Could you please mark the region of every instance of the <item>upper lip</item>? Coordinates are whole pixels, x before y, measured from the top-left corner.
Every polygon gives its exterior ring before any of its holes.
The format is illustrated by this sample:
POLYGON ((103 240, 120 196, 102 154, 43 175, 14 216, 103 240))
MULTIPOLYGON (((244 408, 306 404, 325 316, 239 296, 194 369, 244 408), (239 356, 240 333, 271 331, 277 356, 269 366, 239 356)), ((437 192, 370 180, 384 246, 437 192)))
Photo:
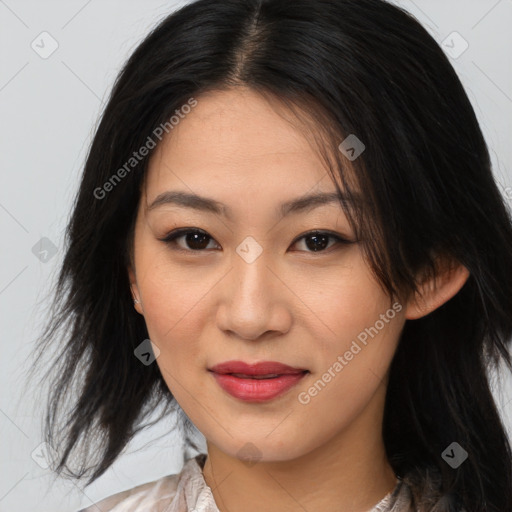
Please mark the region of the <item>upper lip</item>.
POLYGON ((246 363, 242 361, 227 361, 215 365, 208 370, 221 374, 229 374, 233 373, 245 375, 254 375, 258 376, 275 374, 279 375, 288 374, 295 374, 307 371, 306 369, 297 368, 278 362, 270 361, 266 361, 254 363, 246 363))

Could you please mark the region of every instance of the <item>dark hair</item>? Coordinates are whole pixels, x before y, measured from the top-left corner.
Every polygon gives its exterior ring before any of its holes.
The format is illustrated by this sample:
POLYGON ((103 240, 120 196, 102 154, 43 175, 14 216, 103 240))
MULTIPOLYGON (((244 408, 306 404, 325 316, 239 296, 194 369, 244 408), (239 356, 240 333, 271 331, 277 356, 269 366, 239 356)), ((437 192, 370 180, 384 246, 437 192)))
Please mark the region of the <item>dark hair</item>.
POLYGON ((175 409, 187 423, 155 364, 144 367, 132 352, 148 335, 143 317, 134 310, 127 271, 131 256, 134 224, 149 155, 109 188, 108 196, 98 199, 96 191, 111 178, 178 108, 207 91, 245 86, 282 102, 316 129, 315 137, 334 178, 341 179, 345 193, 355 198, 358 190, 365 192, 352 210, 340 202, 362 242, 366 259, 389 296, 417 292, 419 275, 437 276, 442 258, 465 265, 471 275, 455 297, 421 319, 407 320, 391 365, 382 431, 389 461, 397 474, 408 477, 418 504, 428 475, 435 469, 440 475, 441 497, 435 509, 424 503, 420 510, 451 510, 454 503, 470 512, 501 512, 512 509, 512 456, 508 438, 491 392, 487 370, 504 360, 512 371, 508 344, 512 333, 512 223, 510 213, 493 177, 488 150, 472 106, 453 68, 437 43, 411 14, 382 0, 199 0, 184 6, 163 20, 136 49, 119 74, 90 147, 72 215, 66 233, 66 253, 56 286, 54 307, 38 351, 41 356, 61 331, 65 339, 54 361, 55 371, 45 424, 46 441, 62 450, 56 472, 76 477, 90 475, 89 484, 106 471, 158 404, 166 404, 161 417, 175 409), (360 157, 350 162, 337 146, 352 133, 367 146, 360 157), (440 455, 454 441, 469 453, 468 460, 453 470, 440 455))

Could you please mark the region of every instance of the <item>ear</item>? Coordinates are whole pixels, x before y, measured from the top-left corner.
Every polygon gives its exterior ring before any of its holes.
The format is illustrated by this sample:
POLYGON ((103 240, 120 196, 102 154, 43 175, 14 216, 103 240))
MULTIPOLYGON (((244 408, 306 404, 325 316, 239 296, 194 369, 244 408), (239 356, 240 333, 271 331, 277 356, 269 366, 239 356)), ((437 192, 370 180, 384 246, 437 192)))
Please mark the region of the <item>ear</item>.
POLYGON ((433 277, 423 280, 417 291, 407 302, 405 313, 405 319, 417 319, 427 315, 445 303, 458 293, 467 280, 470 274, 466 267, 457 262, 448 262, 444 260, 438 272, 437 278, 433 277))
POLYGON ((140 295, 136 280, 135 273, 131 265, 128 265, 128 272, 130 284, 130 287, 132 291, 132 295, 134 300, 136 299, 140 302, 134 303, 134 307, 139 314, 143 315, 142 305, 140 301, 140 295))

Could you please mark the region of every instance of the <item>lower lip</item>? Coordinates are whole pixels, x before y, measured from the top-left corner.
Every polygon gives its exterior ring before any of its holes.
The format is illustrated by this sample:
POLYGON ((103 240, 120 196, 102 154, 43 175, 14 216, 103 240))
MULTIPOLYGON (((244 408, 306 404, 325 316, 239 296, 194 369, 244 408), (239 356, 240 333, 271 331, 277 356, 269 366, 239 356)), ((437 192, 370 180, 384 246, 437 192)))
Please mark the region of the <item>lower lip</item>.
POLYGON ((305 376, 307 372, 303 372, 298 374, 290 374, 268 379, 255 379, 241 378, 231 375, 212 372, 215 379, 222 389, 236 398, 250 402, 262 402, 270 400, 283 394, 299 382, 305 376))

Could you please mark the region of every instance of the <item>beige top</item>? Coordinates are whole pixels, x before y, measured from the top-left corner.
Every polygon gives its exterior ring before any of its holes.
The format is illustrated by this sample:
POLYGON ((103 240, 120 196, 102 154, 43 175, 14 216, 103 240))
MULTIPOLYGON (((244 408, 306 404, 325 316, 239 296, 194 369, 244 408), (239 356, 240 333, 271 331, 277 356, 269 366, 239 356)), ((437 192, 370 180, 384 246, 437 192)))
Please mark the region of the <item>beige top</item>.
MULTIPOLYGON (((78 512, 220 512, 214 499, 211 488, 205 482, 202 471, 206 458, 206 454, 200 454, 186 462, 179 474, 165 476, 153 482, 146 483, 108 497, 78 512)), ((412 496, 409 488, 405 482, 398 478, 396 487, 367 512, 409 512, 412 500, 412 496)))

